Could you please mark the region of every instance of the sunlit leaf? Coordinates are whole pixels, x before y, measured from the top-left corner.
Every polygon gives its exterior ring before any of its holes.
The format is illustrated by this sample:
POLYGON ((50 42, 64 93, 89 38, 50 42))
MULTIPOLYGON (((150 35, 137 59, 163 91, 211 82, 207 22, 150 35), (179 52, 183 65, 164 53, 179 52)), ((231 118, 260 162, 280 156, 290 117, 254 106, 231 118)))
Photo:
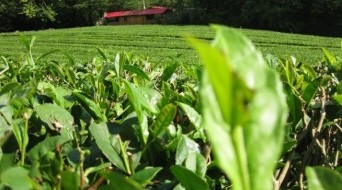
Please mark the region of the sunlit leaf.
POLYGON ((342 181, 342 175, 330 169, 322 167, 307 167, 305 171, 306 174, 308 179, 308 189, 311 190, 333 190, 339 187, 341 187, 342 181))
POLYGON ((205 73, 202 80, 201 96, 204 118, 204 126, 207 132, 219 165, 232 181, 233 185, 233 189, 255 190, 272 189, 272 177, 276 162, 281 151, 282 143, 284 136, 284 131, 283 127, 287 113, 285 97, 282 91, 282 86, 278 77, 265 63, 260 52, 258 52, 249 40, 233 29, 219 26, 215 26, 216 36, 212 46, 198 42, 193 42, 194 47, 196 48, 200 55, 205 68, 205 73))
POLYGON ((194 141, 190 139, 190 138, 185 135, 182 135, 179 141, 177 146, 176 157, 176 163, 177 165, 181 165, 191 153, 200 153, 199 145, 194 141))
POLYGON ((185 161, 185 167, 190 170, 192 171, 201 177, 204 177, 206 173, 207 168, 207 164, 205 159, 202 155, 202 154, 195 152, 191 153, 189 153, 188 156, 185 161))
POLYGON ((157 173, 161 171, 163 169, 160 167, 147 167, 137 172, 130 177, 142 185, 146 185, 150 183, 151 183, 151 181, 157 174, 157 173))
POLYGON ((50 128, 50 129, 59 131, 62 128, 70 128, 72 125, 74 121, 72 116, 68 111, 61 107, 54 104, 43 104, 41 105, 37 105, 34 110, 36 111, 41 120, 47 124, 50 128))

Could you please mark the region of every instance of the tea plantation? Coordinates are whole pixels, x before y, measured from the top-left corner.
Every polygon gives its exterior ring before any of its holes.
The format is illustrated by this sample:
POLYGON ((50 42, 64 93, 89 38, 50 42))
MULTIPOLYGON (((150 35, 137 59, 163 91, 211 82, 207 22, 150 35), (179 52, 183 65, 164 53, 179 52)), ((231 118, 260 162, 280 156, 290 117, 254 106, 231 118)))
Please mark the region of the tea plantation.
POLYGON ((234 29, 222 26, 207 27, 203 26, 105 26, 99 27, 36 31, 17 33, 5 33, 0 35, 0 189, 27 190, 51 189, 56 190, 86 189, 91 190, 145 190, 282 190, 289 189, 330 190, 340 189, 342 182, 342 49, 341 38, 333 38, 288 34, 265 31, 234 29))
MULTIPOLYGON (((77 60, 82 62, 89 61, 93 56, 97 55, 96 47, 104 49, 110 53, 114 53, 124 51, 131 52, 148 57, 154 62, 169 62, 173 60, 187 64, 197 64, 199 60, 195 52, 184 40, 184 36, 191 36, 208 41, 214 38, 214 33, 208 26, 160 26, 156 25, 152 26, 136 25, 138 26, 112 26, 90 27, 67 29, 50 30, 26 32, 20 33, 26 36, 34 35, 38 38, 33 48, 36 57, 51 50, 58 49, 69 54, 77 60)), ((340 42, 342 38, 334 38, 283 33, 258 30, 251 30, 241 29, 240 31, 250 38, 255 45, 265 54, 273 54, 280 58, 288 58, 293 55, 299 60, 311 63, 317 62, 321 60, 321 48, 323 47, 334 53, 340 52, 340 42)), ((0 35, 0 54, 9 56, 18 57, 24 48, 20 43, 19 33, 4 33, 0 35)), ((65 58, 64 54, 60 53, 51 57, 60 60, 65 58)))

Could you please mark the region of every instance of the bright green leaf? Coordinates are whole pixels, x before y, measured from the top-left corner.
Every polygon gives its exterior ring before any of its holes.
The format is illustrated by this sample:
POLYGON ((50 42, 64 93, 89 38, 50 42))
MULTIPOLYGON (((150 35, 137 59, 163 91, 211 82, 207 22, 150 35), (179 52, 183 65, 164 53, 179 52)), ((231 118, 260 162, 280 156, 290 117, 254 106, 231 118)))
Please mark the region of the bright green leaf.
POLYGON ((337 101, 341 106, 342 104, 342 95, 336 95, 334 96, 333 97, 335 101, 337 101))
POLYGON ((179 102, 177 102, 177 104, 185 113, 188 117, 190 121, 194 126, 204 140, 206 139, 206 137, 204 133, 204 130, 201 124, 202 124, 202 116, 192 107, 186 104, 179 102))
POLYGON ((284 135, 284 126, 287 115, 285 96, 282 90, 282 85, 278 76, 268 66, 264 61, 260 52, 256 50, 251 42, 237 31, 226 27, 215 26, 216 34, 216 38, 211 46, 196 42, 193 43, 200 55, 204 65, 205 71, 202 79, 201 96, 204 118, 204 125, 212 145, 214 154, 221 169, 226 173, 233 183, 233 189, 250 190, 268 190, 272 189, 272 177, 274 168, 280 154, 284 135))
POLYGON ((177 165, 181 165, 191 153, 200 153, 199 145, 194 141, 185 135, 181 135, 181 137, 178 143, 176 153, 176 163, 177 165))
POLYGON ((201 177, 204 177, 206 173, 207 168, 207 164, 205 159, 202 155, 202 154, 195 152, 191 153, 189 153, 189 154, 185 161, 185 167, 190 170, 192 171, 201 177))
POLYGON ((162 170, 162 167, 147 167, 137 172, 133 175, 130 177, 142 185, 146 185, 152 182, 150 181, 156 176, 158 172, 162 170))
POLYGON ((341 188, 342 182, 342 175, 330 169, 322 167, 307 167, 305 171, 306 174, 308 179, 308 189, 311 190, 332 190, 339 189, 340 186, 341 188))

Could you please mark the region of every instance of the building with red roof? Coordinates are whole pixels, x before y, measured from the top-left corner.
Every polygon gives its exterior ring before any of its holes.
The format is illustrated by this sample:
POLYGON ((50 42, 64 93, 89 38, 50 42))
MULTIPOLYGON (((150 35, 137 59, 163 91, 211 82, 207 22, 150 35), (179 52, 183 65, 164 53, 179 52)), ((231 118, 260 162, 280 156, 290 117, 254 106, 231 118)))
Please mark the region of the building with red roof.
POLYGON ((149 24, 158 23, 162 21, 163 15, 164 15, 171 12, 171 10, 165 7, 155 6, 150 8, 143 10, 123 11, 109 12, 104 13, 104 17, 103 18, 107 23, 112 24, 149 24))

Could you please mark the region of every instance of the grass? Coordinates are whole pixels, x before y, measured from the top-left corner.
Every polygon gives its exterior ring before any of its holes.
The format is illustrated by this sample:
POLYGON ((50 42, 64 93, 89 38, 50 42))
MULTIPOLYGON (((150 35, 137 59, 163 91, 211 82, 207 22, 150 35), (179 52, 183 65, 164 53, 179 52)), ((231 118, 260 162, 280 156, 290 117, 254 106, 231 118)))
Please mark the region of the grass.
MULTIPOLYGON (((56 29, 38 31, 22 32, 22 34, 29 36, 33 35, 37 37, 33 50, 36 57, 53 49, 61 50, 73 56, 75 60, 83 62, 90 61, 92 57, 98 55, 96 47, 104 49, 109 53, 115 53, 123 51, 132 52, 150 58, 151 61, 156 62, 178 61, 187 64, 196 64, 200 61, 195 52, 184 40, 184 35, 190 35, 205 40, 211 40, 214 36, 214 32, 208 26, 170 26, 148 25, 138 25, 134 26, 112 26, 90 27, 67 29, 56 29)), ((316 63, 321 60, 323 54, 321 48, 324 47, 336 54, 340 51, 342 38, 335 38, 283 33, 269 31, 240 29, 242 32, 250 38, 253 42, 265 55, 270 53, 282 58, 287 58, 292 55, 305 62, 316 63)), ((21 56, 20 53, 24 51, 24 47, 19 43, 19 32, 5 33, 0 34, 0 55, 15 57, 21 56)), ((66 60, 65 56, 61 53, 51 55, 51 59, 66 60)))

